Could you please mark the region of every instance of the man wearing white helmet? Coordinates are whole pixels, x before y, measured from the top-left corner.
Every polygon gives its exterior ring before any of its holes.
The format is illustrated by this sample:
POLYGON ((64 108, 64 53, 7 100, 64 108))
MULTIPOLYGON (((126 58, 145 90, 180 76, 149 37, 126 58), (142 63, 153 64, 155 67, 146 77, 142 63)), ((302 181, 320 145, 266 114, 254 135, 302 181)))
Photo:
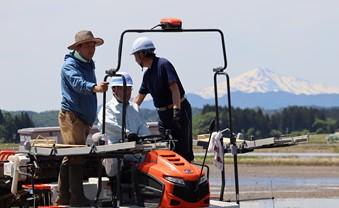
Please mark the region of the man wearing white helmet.
MULTIPOLYGON (((126 85, 126 95, 124 100, 123 91, 123 78, 120 76, 116 76, 112 77, 111 81, 111 85, 113 96, 111 100, 106 103, 105 126, 106 127, 105 136, 108 140, 108 144, 118 143, 121 138, 122 124, 123 101, 127 104, 126 107, 126 128, 127 134, 132 133, 139 135, 149 135, 150 133, 147 127, 144 119, 140 116, 138 107, 135 103, 128 101, 130 100, 133 84, 132 78, 128 73, 122 72, 118 73, 125 77, 126 85)), ((114 159, 106 159, 102 162, 105 167, 107 175, 111 177, 116 176, 117 172, 117 160, 113 158, 114 159)), ((103 108, 101 108, 98 114, 98 127, 102 129, 103 122, 102 120, 103 108)))
MULTIPOLYGON (((132 93, 133 81, 131 77, 128 73, 124 72, 118 72, 121 76, 116 76, 112 77, 111 82, 112 91, 113 95, 112 99, 106 103, 105 134, 106 139, 108 144, 118 143, 121 138, 122 122, 123 106, 125 102, 126 105, 126 128, 127 134, 133 133, 139 135, 149 135, 150 133, 146 125, 145 121, 140 115, 138 106, 134 103, 129 101, 132 93), (126 83, 126 95, 124 98, 123 75, 125 79, 126 83)), ((113 185, 116 184, 116 176, 118 172, 118 160, 114 158, 103 159, 103 165, 113 187, 112 191, 116 192, 116 186, 113 185)), ((141 155, 136 155, 132 157, 125 156, 125 160, 127 160, 131 163, 141 160, 141 155)), ((98 126, 101 130, 103 123, 102 116, 103 112, 103 108, 101 108, 98 114, 98 126)), ((112 193, 115 195, 117 193, 112 193)))
POLYGON ((183 87, 174 67, 167 59, 158 57, 154 54, 155 48, 154 44, 148 37, 140 37, 134 41, 131 54, 133 54, 137 63, 144 69, 146 69, 138 95, 135 99, 136 105, 141 105, 146 95, 150 93, 153 98, 153 103, 157 110, 159 117, 159 131, 163 134, 165 130, 170 129, 173 137, 177 141, 173 150, 184 157, 187 161, 191 162, 194 158, 192 147, 192 115, 190 103, 188 101, 185 97, 185 92, 183 87))
MULTIPOLYGON (((111 80, 111 85, 113 96, 111 100, 106 103, 106 119, 105 117, 106 128, 105 135, 109 138, 108 143, 117 143, 121 139, 122 119, 123 95, 123 78, 120 76, 114 76, 111 80)), ((129 101, 131 96, 133 83, 131 76, 128 73, 123 72, 119 73, 124 76, 126 81, 126 93, 125 102, 127 103, 126 110, 126 127, 127 133, 134 133, 138 135, 149 135, 149 131, 146 125, 146 122, 141 117, 139 113, 138 106, 133 102, 129 101)), ((102 119, 103 108, 101 108, 98 115, 98 126, 101 127, 103 122, 102 119)))

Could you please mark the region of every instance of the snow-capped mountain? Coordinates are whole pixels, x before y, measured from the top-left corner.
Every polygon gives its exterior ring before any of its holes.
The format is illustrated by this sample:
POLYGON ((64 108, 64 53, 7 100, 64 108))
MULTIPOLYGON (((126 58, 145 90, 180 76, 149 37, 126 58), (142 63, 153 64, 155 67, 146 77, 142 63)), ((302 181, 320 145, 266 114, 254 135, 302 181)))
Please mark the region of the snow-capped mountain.
MULTIPOLYGON (((291 76, 282 75, 275 73, 269 69, 261 68, 257 68, 250 71, 244 73, 234 78, 231 78, 231 84, 230 82, 232 92, 253 93, 285 92, 290 93, 296 95, 308 95, 331 94, 339 94, 339 88, 335 87, 330 87, 325 85, 313 83, 309 81, 301 79, 291 76)), ((214 90, 213 86, 192 93, 202 96, 204 98, 212 98, 214 95, 214 90)), ((226 83, 221 83, 218 88, 219 96, 225 95, 226 91, 226 83)))
MULTIPOLYGON (((339 107, 339 88, 317 84, 290 76, 282 75, 275 73, 267 69, 253 69, 234 78, 231 77, 232 107, 250 108, 259 107, 266 109, 277 109, 293 105, 300 106, 336 107, 339 107)), ((200 108, 207 104, 211 105, 215 105, 214 92, 214 88, 212 86, 195 92, 189 92, 186 94, 188 99, 193 107, 200 108)), ((227 98, 225 97, 226 93, 226 82, 220 82, 218 87, 219 105, 222 106, 226 105, 227 98)), ((146 102, 142 105, 147 108, 154 109, 152 100, 146 102)))

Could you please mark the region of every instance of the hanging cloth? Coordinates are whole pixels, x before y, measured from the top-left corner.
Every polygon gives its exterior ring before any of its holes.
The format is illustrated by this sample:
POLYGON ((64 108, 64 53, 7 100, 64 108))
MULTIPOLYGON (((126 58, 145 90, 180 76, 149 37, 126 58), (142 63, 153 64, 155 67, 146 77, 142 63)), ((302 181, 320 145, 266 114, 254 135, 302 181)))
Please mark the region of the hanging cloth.
POLYGON ((214 166, 221 170, 223 169, 224 159, 224 148, 220 140, 223 136, 221 132, 220 131, 218 132, 213 132, 211 136, 211 140, 208 147, 208 151, 214 153, 214 157, 213 162, 214 166))

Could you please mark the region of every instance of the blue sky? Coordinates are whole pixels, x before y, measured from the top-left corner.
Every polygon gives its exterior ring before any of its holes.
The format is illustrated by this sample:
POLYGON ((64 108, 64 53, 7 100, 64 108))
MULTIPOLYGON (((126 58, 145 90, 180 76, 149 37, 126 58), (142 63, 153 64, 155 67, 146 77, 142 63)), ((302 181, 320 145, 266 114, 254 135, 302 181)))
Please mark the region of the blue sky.
MULTIPOLYGON (((52 1, 38 0, 2 0, 0 8, 0 23, 1 27, 0 68, 2 74, 0 78, 0 110, 31 110, 35 111, 56 110, 60 108, 60 69, 65 54, 69 52, 66 48, 73 41, 75 32, 84 29, 92 30, 95 36, 102 37, 106 43, 98 48, 95 56, 97 80, 103 80, 104 71, 117 65, 118 42, 121 32, 127 29, 141 29, 150 28, 155 25, 164 17, 177 17, 182 19, 184 28, 217 28, 222 30, 225 35, 228 66, 227 70, 231 78, 254 68, 263 67, 283 75, 290 75, 317 83, 339 87, 338 77, 339 31, 339 2, 334 0, 317 1, 313 0, 283 0, 279 1, 261 0, 236 1, 224 0, 217 1, 195 0, 182 1, 178 0, 165 1, 159 0, 138 1, 128 0, 120 1, 56 0, 52 1)), ((157 55, 169 58, 175 66, 187 91, 196 91, 211 85, 213 78, 212 68, 222 64, 220 42, 219 37, 212 34, 181 34, 161 35, 145 34, 155 41, 157 55)), ((136 93, 142 77, 142 73, 129 53, 133 40, 141 35, 134 34, 126 36, 123 53, 121 70, 129 72, 134 79, 136 93)), ((98 101, 103 98, 99 94, 98 101)))

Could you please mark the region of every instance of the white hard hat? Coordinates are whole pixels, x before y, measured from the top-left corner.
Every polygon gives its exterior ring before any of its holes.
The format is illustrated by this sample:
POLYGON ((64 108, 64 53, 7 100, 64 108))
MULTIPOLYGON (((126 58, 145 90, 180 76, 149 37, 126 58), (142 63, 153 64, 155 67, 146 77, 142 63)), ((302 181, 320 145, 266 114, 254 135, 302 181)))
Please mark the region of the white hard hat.
POLYGON ((140 37, 138 38, 133 42, 131 54, 135 54, 137 52, 145 50, 155 50, 155 46, 153 42, 147 37, 140 37))
POLYGON ((121 74, 123 76, 117 76, 113 76, 111 80, 111 84, 112 88, 114 86, 123 86, 123 78, 121 77, 124 76, 126 81, 126 86, 133 86, 133 81, 131 77, 128 73, 124 72, 119 72, 116 74, 121 74))

